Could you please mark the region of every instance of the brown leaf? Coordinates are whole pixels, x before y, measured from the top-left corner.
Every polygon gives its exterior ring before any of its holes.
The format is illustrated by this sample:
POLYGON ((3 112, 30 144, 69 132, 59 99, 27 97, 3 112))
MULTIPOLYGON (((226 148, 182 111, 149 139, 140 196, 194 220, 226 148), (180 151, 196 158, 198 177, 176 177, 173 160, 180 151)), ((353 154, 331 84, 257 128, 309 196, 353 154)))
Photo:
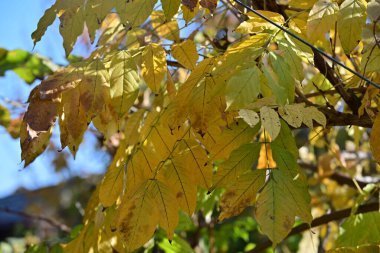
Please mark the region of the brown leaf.
POLYGON ((25 160, 25 167, 31 163, 36 157, 44 151, 47 145, 51 135, 52 128, 56 120, 58 112, 59 99, 51 100, 42 100, 39 95, 39 87, 36 87, 31 93, 28 101, 30 102, 28 109, 24 116, 21 126, 20 133, 20 142, 22 151, 21 158, 23 160, 25 160))
POLYGON ((65 91, 70 89, 75 88, 78 83, 83 77, 83 75, 81 75, 75 70, 69 68, 66 70, 57 72, 50 76, 45 80, 43 80, 39 86, 39 91, 41 99, 53 99, 59 97, 61 93, 65 91))
POLYGON ((215 9, 217 5, 217 0, 200 0, 200 4, 201 6, 210 10, 210 12, 213 12, 215 9))
POLYGON ((183 0, 181 1, 183 5, 189 8, 191 12, 192 11, 193 12, 195 7, 196 7, 198 1, 196 0, 183 0))

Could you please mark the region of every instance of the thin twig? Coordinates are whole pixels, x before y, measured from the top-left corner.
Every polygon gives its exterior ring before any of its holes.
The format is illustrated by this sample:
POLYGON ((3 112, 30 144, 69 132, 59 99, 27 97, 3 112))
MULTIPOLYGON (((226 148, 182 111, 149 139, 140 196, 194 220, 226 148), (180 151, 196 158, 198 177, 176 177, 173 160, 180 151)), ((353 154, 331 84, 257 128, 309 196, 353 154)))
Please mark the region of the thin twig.
POLYGON ((32 215, 21 211, 15 210, 5 207, 0 207, 0 212, 2 212, 15 215, 31 220, 43 221, 52 226, 53 227, 57 228, 62 231, 68 233, 70 233, 71 229, 66 225, 57 221, 43 216, 37 215, 32 215))

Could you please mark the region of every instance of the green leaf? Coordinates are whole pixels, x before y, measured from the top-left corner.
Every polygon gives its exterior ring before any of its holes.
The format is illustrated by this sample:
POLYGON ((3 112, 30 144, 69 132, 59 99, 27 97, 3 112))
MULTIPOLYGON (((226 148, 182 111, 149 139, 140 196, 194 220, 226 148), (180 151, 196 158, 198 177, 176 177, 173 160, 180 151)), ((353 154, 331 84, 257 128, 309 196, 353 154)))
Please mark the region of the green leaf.
POLYGON ((298 55, 294 48, 296 46, 289 41, 284 39, 278 42, 279 49, 283 51, 284 53, 283 57, 285 62, 288 63, 289 69, 291 73, 292 78, 293 77, 300 82, 304 79, 304 73, 302 61, 301 57, 298 55))
POLYGON ((187 241, 183 239, 176 234, 175 233, 174 238, 170 243, 168 240, 164 240, 158 243, 159 248, 163 250, 166 253, 180 253, 178 252, 185 253, 193 253, 194 251, 187 241))
POLYGON ((282 120, 281 121, 281 129, 279 134, 277 137, 271 144, 272 150, 274 146, 278 146, 279 148, 279 153, 281 153, 281 150, 286 150, 290 152, 296 160, 298 158, 299 154, 298 147, 297 147, 295 139, 288 125, 282 120))
POLYGON ((129 26, 135 27, 140 25, 145 22, 152 12, 154 7, 157 2, 157 0, 138 0, 130 1, 120 0, 116 0, 116 9, 120 16, 121 20, 123 23, 127 22, 131 25, 129 26))
POLYGON ((5 107, 1 105, 0 106, 0 125, 6 127, 8 127, 10 123, 11 117, 9 110, 5 107))
POLYGON ((257 200, 255 211, 255 215, 263 233, 267 235, 275 246, 284 239, 292 229, 296 216, 300 217, 305 222, 310 223, 312 219, 310 212, 310 197, 304 182, 300 177, 296 178, 291 177, 288 173, 282 170, 276 169, 272 171, 269 180, 260 194, 257 200))
POLYGON ((290 71, 293 66, 288 64, 288 63, 285 58, 278 54, 272 52, 270 53, 269 54, 269 60, 272 67, 277 76, 277 79, 278 85, 284 88, 286 97, 289 103, 291 103, 294 101, 295 91, 295 81, 291 71, 290 71))
POLYGON ((261 72, 255 65, 254 67, 242 70, 237 73, 228 80, 225 92, 227 105, 227 110, 233 110, 240 109, 252 102, 255 101, 260 92, 260 78, 261 72))
POLYGON ((207 149, 210 153, 210 159, 214 160, 223 159, 227 159, 233 150, 239 147, 243 144, 250 142, 260 129, 260 124, 257 124, 253 129, 249 126, 243 121, 239 121, 235 124, 234 124, 229 128, 224 129, 221 134, 213 135, 205 135, 205 144, 207 149), (207 140, 209 136, 210 140, 207 140))
POLYGON ((374 244, 378 245, 380 242, 380 212, 370 212, 368 213, 358 214, 350 217, 343 222, 340 228, 340 234, 336 242, 336 247, 354 247, 362 245, 374 244))
POLYGON ((366 21, 366 7, 367 3, 363 0, 346 0, 340 5, 340 9, 338 14, 337 25, 339 37, 344 51, 348 54, 358 45, 358 41, 361 39, 362 31, 366 21))
POLYGON ((163 10, 165 14, 165 16, 167 20, 171 20, 173 17, 177 12, 179 8, 181 0, 161 0, 163 10))

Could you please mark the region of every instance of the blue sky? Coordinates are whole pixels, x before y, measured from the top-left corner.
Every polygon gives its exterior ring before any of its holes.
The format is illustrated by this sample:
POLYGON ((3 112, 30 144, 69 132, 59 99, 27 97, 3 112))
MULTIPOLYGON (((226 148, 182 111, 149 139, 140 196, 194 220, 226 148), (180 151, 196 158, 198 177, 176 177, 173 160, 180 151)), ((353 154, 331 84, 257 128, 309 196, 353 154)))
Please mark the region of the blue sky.
MULTIPOLYGON (((43 154, 30 166, 24 169, 20 157, 21 152, 20 147, 19 140, 13 140, 0 126, 0 198, 10 194, 20 187, 32 189, 54 184, 60 181, 67 179, 68 174, 85 176, 92 173, 98 173, 104 171, 106 162, 108 158, 105 154, 95 150, 94 147, 96 140, 91 134, 86 134, 85 140, 80 148, 75 161, 71 158, 69 160, 69 166, 70 172, 55 173, 51 163, 53 156, 52 152, 43 154)), ((39 19, 47 8, 51 6, 53 0, 0 0, 0 47, 10 50, 15 49, 22 49, 35 52, 52 59, 55 63, 62 64, 66 63, 61 37, 58 30, 58 20, 48 29, 45 35, 33 50, 33 42, 30 35, 36 28, 39 19)), ((5 77, 0 77, 0 96, 15 100, 26 101, 31 88, 13 72, 8 71, 5 77)), ((56 130, 53 138, 58 145, 59 134, 56 130)), ((73 52, 77 54, 83 53, 80 47, 76 47, 73 52)))

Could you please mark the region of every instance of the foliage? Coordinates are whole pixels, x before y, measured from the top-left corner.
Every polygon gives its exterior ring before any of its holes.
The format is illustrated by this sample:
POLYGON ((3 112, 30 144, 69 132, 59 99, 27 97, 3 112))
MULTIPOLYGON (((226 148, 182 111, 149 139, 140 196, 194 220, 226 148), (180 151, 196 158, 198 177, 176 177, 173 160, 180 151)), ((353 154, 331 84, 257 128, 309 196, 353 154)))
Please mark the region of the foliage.
POLYGON ((26 51, 19 49, 11 51, 5 50, 7 49, 0 48, 0 76, 4 76, 4 73, 8 70, 12 70, 27 83, 30 84, 37 79, 43 79, 47 75, 52 73, 51 69, 56 68, 48 60, 36 55, 34 55, 26 51))
MULTIPOLYGON (((148 0, 125 1, 121 0, 58 0, 45 13, 32 36, 34 43, 40 41, 48 26, 58 17, 65 51, 68 57, 85 26, 90 40, 97 45, 88 58, 79 60, 55 71, 32 90, 20 130, 22 158, 27 166, 46 149, 57 119, 59 124, 62 149, 67 147, 75 157, 88 125, 92 123, 107 141, 117 134, 120 143, 106 174, 87 205, 81 231, 77 237, 62 247, 65 252, 113 251, 131 252, 147 244, 159 226, 163 232, 177 251, 191 252, 192 248, 176 232, 185 214, 190 216, 201 209, 197 203, 203 191, 211 192, 221 190, 219 220, 230 219, 252 206, 255 219, 261 230, 276 245, 281 244, 292 230, 296 221, 312 224, 313 218, 311 210, 320 215, 327 212, 330 206, 340 208, 353 206, 353 199, 364 194, 361 190, 351 195, 345 191, 346 202, 334 195, 337 185, 329 181, 339 169, 353 176, 350 166, 340 155, 339 130, 348 134, 357 152, 368 151, 368 132, 364 129, 373 127, 370 140, 373 157, 380 163, 378 89, 320 55, 314 48, 310 48, 281 29, 243 9, 235 2, 211 0, 148 0), (311 140, 297 146, 292 130, 303 133, 306 127, 311 140), (299 146, 315 149, 314 155, 299 157, 299 146), (318 159, 318 172, 306 169, 315 167, 315 154, 318 159), (328 154, 318 155, 318 150, 327 150, 328 154)), ((281 5, 274 1, 252 4, 265 16, 288 31, 303 38, 376 83, 380 83, 380 2, 376 0, 312 1, 290 0, 281 5)), ((362 230, 379 218, 377 212, 350 217, 341 228, 362 230)), ((378 239, 362 237, 350 244, 352 234, 343 232, 336 243, 337 247, 356 247, 367 243, 376 244, 378 239)), ((170 245, 159 239, 158 247, 165 250, 170 245)), ((371 170, 372 164, 354 164, 371 170)), ((371 195, 364 200, 372 201, 371 195)))

